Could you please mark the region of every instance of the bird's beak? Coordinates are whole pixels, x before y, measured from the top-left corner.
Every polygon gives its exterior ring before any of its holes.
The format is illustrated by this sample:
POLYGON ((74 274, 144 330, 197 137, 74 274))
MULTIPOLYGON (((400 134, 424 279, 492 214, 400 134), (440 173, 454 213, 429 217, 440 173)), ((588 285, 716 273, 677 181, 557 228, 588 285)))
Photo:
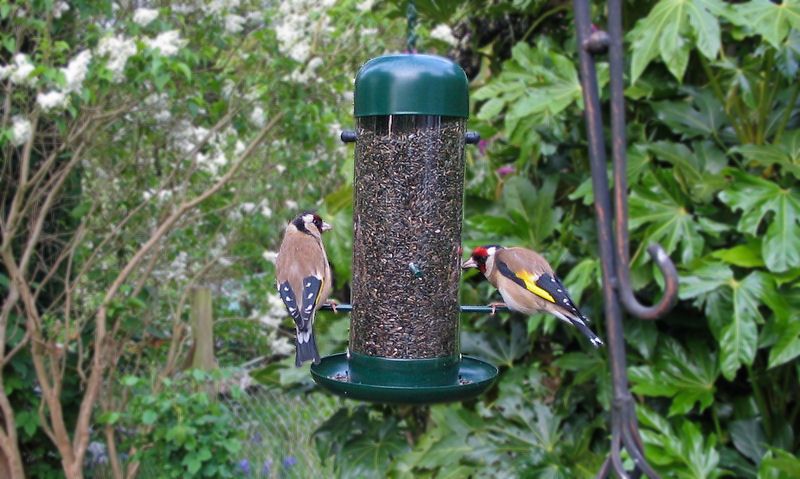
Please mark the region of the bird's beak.
POLYGON ((477 262, 471 257, 470 258, 462 262, 461 267, 462 269, 477 268, 478 266, 477 262))
POLYGON ((325 222, 323 222, 322 225, 322 232, 324 232, 332 229, 333 227, 333 226, 325 222))

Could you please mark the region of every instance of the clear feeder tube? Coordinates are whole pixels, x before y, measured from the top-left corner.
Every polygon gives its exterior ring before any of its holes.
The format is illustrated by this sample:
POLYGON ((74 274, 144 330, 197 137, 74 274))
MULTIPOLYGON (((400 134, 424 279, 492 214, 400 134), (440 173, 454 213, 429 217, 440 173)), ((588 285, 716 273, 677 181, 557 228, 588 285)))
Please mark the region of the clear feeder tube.
POLYGON ((355 157, 353 270, 350 350, 365 355, 399 359, 420 359, 459 355, 459 307, 458 298, 464 177, 465 118, 430 115, 381 115, 358 117, 355 157))

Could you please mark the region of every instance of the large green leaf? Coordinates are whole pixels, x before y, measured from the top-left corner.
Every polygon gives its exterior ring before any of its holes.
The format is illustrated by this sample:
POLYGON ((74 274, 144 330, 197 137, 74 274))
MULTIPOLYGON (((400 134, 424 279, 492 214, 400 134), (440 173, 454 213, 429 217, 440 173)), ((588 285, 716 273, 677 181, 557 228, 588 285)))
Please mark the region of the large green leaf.
POLYGON ((629 375, 634 386, 632 390, 637 393, 653 396, 673 397, 672 405, 668 415, 684 415, 692 409, 695 403, 699 403, 701 412, 712 404, 714 399, 715 383, 719 375, 716 354, 699 343, 690 344, 688 353, 676 340, 668 339, 664 342, 655 365, 647 365, 629 368, 629 375))
POLYGON ((644 406, 639 406, 636 411, 642 426, 641 436, 645 445, 646 456, 657 466, 663 466, 664 470, 678 472, 674 477, 685 478, 713 478, 720 477, 721 473, 718 467, 720 455, 716 448, 716 436, 712 434, 705 436, 697 425, 687 420, 681 421, 678 431, 674 430, 670 423, 653 411, 644 406))
POLYGON ((342 450, 337 460, 341 473, 339 477, 347 478, 384 477, 395 458, 408 448, 406 440, 398 428, 395 420, 390 419, 377 426, 372 433, 361 435, 350 441, 342 450))
POLYGON ((722 12, 725 7, 720 0, 661 0, 653 8, 647 17, 638 21, 636 25, 629 35, 629 39, 632 43, 631 83, 635 83, 650 62, 659 56, 676 79, 682 80, 688 62, 690 47, 695 46, 706 58, 715 59, 720 49, 720 33, 719 22, 716 15, 722 12))
POLYGON ((723 107, 717 99, 709 91, 700 91, 686 88, 690 101, 663 101, 651 103, 658 119, 672 129, 681 133, 687 138, 702 137, 706 138, 713 135, 717 135, 727 121, 723 107))
POLYGON ((669 255, 680 247, 681 261, 686 264, 701 255, 705 241, 701 233, 712 230, 707 223, 698 220, 688 209, 688 201, 675 191, 678 187, 672 178, 668 177, 669 172, 651 173, 643 177, 640 187, 634 189, 630 197, 629 210, 629 226, 633 231, 646 225, 642 245, 646 245, 654 242, 662 245, 669 255))
POLYGON ((766 439, 762 429, 760 420, 756 419, 743 420, 733 421, 729 427, 732 441, 737 450, 752 461, 757 465, 759 464, 766 451, 766 439))
POLYGON ((800 129, 785 133, 779 142, 775 144, 757 145, 748 144, 733 148, 730 151, 739 153, 748 160, 763 166, 777 165, 784 171, 792 174, 796 178, 800 178, 800 129))
POLYGON ((727 182, 719 174, 726 162, 723 154, 709 142, 698 142, 694 144, 695 152, 693 152, 682 143, 662 142, 650 143, 648 148, 656 157, 673 165, 673 173, 676 180, 687 197, 696 198, 699 202, 706 203, 712 200, 714 194, 724 187, 727 182))
POLYGON ((777 340, 770 350, 769 359, 769 369, 786 363, 800 356, 800 318, 793 314, 791 317, 781 320, 777 326, 778 334, 777 340))
POLYGON ((764 294, 767 279, 763 273, 753 272, 741 281, 732 281, 730 285, 732 292, 732 315, 728 318, 716 318, 717 323, 727 321, 722 327, 719 336, 721 350, 720 367, 726 379, 732 380, 741 365, 751 365, 754 359, 757 345, 757 330, 756 323, 762 319, 759 309, 760 299, 764 294))
POLYGON ((800 30, 800 0, 786 0, 776 3, 769 0, 754 0, 737 6, 729 11, 727 15, 733 22, 751 29, 756 33, 763 36, 774 48, 780 49, 782 43, 791 29, 800 30))
POLYGON ((765 263, 770 271, 781 272, 800 265, 800 202, 800 192, 790 187, 782 188, 776 183, 735 170, 725 170, 734 180, 729 188, 719 193, 719 198, 734 210, 741 210, 742 214, 737 226, 740 231, 754 236, 758 234, 759 225, 764 221, 768 213, 772 212, 775 216, 769 221, 762 248, 765 263))
POLYGON ((774 479, 795 478, 800 477, 800 458, 786 451, 778 449, 771 449, 761 462, 758 475, 758 479, 774 479))

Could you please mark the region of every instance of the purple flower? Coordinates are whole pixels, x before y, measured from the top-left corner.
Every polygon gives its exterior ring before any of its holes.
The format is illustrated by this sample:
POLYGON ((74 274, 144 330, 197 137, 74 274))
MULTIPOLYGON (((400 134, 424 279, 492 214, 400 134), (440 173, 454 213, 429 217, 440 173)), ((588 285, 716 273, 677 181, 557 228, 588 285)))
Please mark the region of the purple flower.
POLYGON ((250 475, 251 471, 250 464, 248 459, 243 459, 239 461, 238 466, 242 473, 248 476, 250 475))
POLYGON ((477 146, 480 154, 485 155, 489 145, 489 141, 484 139, 479 140, 479 141, 477 146))
POLYGON ((274 463, 270 460, 265 460, 262 467, 262 471, 261 472, 262 476, 269 476, 271 471, 272 463, 274 463))
POLYGON ((514 165, 513 164, 509 164, 500 167, 496 169, 496 172, 501 178, 515 173, 516 170, 514 165))
POLYGON ((283 461, 283 465, 286 469, 290 469, 292 467, 297 464, 297 459, 293 456, 287 456, 283 461))

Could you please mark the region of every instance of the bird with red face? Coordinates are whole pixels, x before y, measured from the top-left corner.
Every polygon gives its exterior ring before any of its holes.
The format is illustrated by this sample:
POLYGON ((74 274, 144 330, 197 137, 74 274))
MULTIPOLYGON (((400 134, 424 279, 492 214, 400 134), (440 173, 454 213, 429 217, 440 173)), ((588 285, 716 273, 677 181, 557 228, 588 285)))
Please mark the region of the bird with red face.
POLYGON ((312 360, 316 365, 321 361, 315 341, 313 326, 316 312, 322 305, 332 290, 332 276, 321 236, 323 232, 330 230, 332 226, 324 222, 320 216, 312 212, 303 212, 287 225, 276 262, 276 272, 278 292, 289 314, 295 322, 296 332, 296 366, 300 367, 304 361, 312 360))
POLYGON ((462 269, 477 268, 499 292, 509 309, 526 314, 546 312, 577 328, 591 343, 595 348, 603 345, 602 340, 588 327, 589 319, 580 312, 564 286, 555 274, 548 262, 539 254, 529 249, 518 247, 505 248, 499 245, 487 245, 474 248, 470 258, 462 263, 462 269))

